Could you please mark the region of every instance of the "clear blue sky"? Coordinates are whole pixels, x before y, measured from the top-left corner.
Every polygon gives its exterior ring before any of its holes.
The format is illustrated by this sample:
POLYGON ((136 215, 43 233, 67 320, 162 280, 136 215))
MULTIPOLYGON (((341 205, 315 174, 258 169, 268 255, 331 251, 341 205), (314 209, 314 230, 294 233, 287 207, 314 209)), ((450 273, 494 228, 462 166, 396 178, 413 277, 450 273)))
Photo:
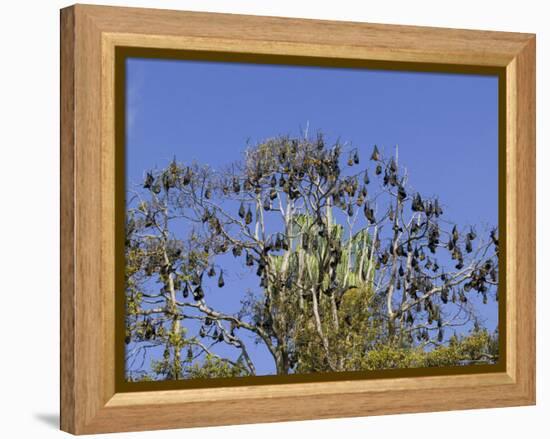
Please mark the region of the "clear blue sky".
MULTIPOLYGON (((308 124, 310 133, 322 130, 330 140, 341 139, 358 147, 365 162, 375 143, 389 153, 399 144, 399 162, 408 168, 410 185, 425 195, 438 195, 446 207, 445 218, 460 224, 498 225, 498 78, 493 76, 365 70, 139 59, 128 59, 127 64, 127 180, 129 185, 141 181, 145 169, 165 167, 175 155, 179 161, 207 163, 215 168, 236 160, 248 141, 252 143, 281 134, 299 135, 308 124)), ((228 273, 224 290, 212 289, 209 302, 237 311, 242 288, 249 286, 247 279, 228 273)), ((497 326, 497 304, 483 307, 488 328, 493 329, 497 326)), ((261 373, 271 373, 270 362, 260 348, 253 351, 261 373)))

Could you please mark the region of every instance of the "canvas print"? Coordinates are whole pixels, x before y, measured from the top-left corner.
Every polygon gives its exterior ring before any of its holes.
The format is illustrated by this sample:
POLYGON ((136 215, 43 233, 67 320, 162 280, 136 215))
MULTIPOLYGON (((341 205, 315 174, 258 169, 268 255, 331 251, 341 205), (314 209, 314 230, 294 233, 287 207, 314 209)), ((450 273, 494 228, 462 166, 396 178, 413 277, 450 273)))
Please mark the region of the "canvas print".
POLYGON ((495 364, 499 361, 498 282, 499 277, 498 76, 140 58, 126 59, 125 146, 126 221, 125 228, 125 378, 130 382, 295 375, 495 364))

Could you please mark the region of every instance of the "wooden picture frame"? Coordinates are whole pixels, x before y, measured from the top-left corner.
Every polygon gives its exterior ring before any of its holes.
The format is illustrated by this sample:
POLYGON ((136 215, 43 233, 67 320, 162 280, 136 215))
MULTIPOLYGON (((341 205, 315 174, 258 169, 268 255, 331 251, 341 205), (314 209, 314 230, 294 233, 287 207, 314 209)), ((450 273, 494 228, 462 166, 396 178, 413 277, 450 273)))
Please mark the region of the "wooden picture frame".
POLYGON ((297 420, 535 404, 535 35, 525 34, 279 18, 81 5, 61 10, 61 430, 77 434, 297 420), (505 106, 500 118, 504 149, 500 176, 505 176, 500 199, 504 201, 506 256, 503 266, 505 274, 504 352, 505 360, 502 370, 462 374, 442 373, 425 376, 382 376, 369 379, 307 382, 266 383, 262 385, 129 392, 121 391, 116 382, 115 266, 116 158, 117 131, 115 126, 116 54, 120 48, 183 50, 204 53, 310 58, 329 63, 362 63, 396 69, 418 69, 437 65, 439 70, 452 72, 475 68, 496 71, 503 80, 500 96, 505 106))

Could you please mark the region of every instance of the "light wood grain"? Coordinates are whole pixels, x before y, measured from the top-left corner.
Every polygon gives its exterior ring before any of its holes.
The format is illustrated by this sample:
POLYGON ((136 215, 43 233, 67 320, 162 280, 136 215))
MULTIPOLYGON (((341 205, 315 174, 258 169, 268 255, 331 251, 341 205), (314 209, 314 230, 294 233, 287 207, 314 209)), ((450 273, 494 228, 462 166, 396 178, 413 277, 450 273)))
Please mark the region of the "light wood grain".
MULTIPOLYGON (((512 384, 513 380, 506 373, 494 373, 490 374, 468 375, 457 376, 451 381, 448 376, 432 377, 402 378, 378 380, 348 381, 333 382, 328 385, 324 383, 282 384, 271 386, 258 386, 236 387, 231 390, 231 400, 261 399, 268 398, 292 397, 298 394, 302 396, 337 395, 343 393, 350 395, 369 392, 382 392, 388 390, 400 391, 411 390, 460 388, 462 385, 482 387, 508 384, 512 384)), ((165 403, 174 404, 213 401, 224 401, 227 397, 227 390, 218 388, 197 389, 145 392, 119 393, 113 396, 107 405, 111 407, 116 407, 165 403)))
POLYGON ((247 43, 260 42, 266 51, 277 50, 281 46, 290 48, 303 46, 320 50, 323 56, 345 57, 348 49, 356 49, 369 59, 502 66, 506 66, 521 49, 529 36, 525 34, 422 27, 388 25, 272 17, 268 17, 145 9, 92 6, 81 7, 102 31, 120 34, 152 36, 157 40, 185 37, 214 39, 219 42, 223 41, 247 43))
POLYGON ((101 175, 102 181, 101 238, 102 242, 101 265, 101 288, 103 300, 103 336, 106 343, 103 366, 104 374, 102 378, 104 391, 103 400, 105 404, 115 392, 115 350, 113 345, 115 329, 115 230, 114 223, 115 201, 114 192, 115 184, 115 146, 114 142, 115 134, 114 100, 115 92, 114 88, 115 76, 114 60, 115 56, 115 45, 104 45, 101 56, 102 98, 101 121, 102 125, 101 140, 101 175))
POLYGON ((398 413, 531 404, 535 401, 535 284, 535 41, 532 35, 522 34, 260 17, 76 5, 62 11, 61 86, 62 127, 61 132, 61 331, 61 429, 77 434, 114 431, 122 431, 398 413), (506 68, 507 156, 506 182, 508 259, 506 285, 507 371, 503 373, 257 386, 116 394, 114 382, 114 77, 114 51, 117 46, 143 47, 355 59, 400 62, 475 65, 506 68))
POLYGON ((61 85, 60 89, 61 107, 61 126, 60 135, 61 145, 60 182, 61 186, 60 201, 61 240, 60 255, 60 290, 61 320, 60 329, 61 351, 61 381, 60 397, 61 411, 61 428, 66 431, 75 431, 76 404, 75 391, 75 312, 74 263, 75 259, 74 200, 75 195, 74 180, 75 126, 74 83, 75 65, 74 52, 75 48, 74 9, 67 9, 62 11, 61 18, 61 41, 60 65, 61 85))
MULTIPOLYGON (((518 236, 517 223, 518 213, 517 208, 517 173, 515 172, 517 160, 517 90, 517 64, 514 59, 507 68, 506 75, 507 88, 506 93, 506 116, 507 120, 506 133, 507 142, 506 147, 506 192, 507 218, 511 219, 507 223, 506 237, 508 250, 510 253, 517 248, 517 240, 518 236)), ((515 352, 517 345, 517 333, 511 328, 517 328, 517 295, 507 293, 506 300, 506 308, 507 312, 506 319, 507 335, 506 346, 507 352, 515 352)), ((515 291, 515 281, 517 277, 517 262, 509 256, 506 262, 506 291, 515 291)), ((507 357, 507 373, 516 380, 517 358, 514 354, 507 357)))
POLYGON ((509 189, 516 192, 516 216, 509 222, 516 227, 511 233, 515 240, 515 246, 509 253, 516 265, 513 291, 516 301, 516 325, 510 329, 515 332, 516 344, 513 353, 516 364, 516 380, 534 402, 536 390, 535 381, 536 357, 535 347, 536 327, 536 274, 536 162, 536 138, 536 66, 535 61, 536 53, 535 38, 530 38, 515 60, 516 101, 511 103, 515 108, 515 161, 510 171, 514 176, 516 186, 509 189))

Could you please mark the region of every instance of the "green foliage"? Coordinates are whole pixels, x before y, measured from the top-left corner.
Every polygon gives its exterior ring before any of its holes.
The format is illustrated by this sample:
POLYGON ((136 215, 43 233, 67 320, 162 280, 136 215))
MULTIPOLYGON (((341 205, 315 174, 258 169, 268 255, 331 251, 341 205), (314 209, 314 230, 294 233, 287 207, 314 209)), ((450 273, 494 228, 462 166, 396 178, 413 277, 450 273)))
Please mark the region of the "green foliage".
MULTIPOLYGON (((475 315, 466 293, 478 293, 485 304, 498 276, 498 239, 493 229, 487 248, 493 245, 497 254, 482 252, 484 260, 473 260, 474 230, 445 232, 439 200, 407 194, 406 173, 400 173, 396 158, 385 161, 376 147, 372 156, 383 192, 373 196, 367 169, 344 176, 340 162, 343 147, 338 143, 328 149, 321 135, 315 141, 283 137, 268 140, 247 150, 244 162, 217 176, 207 167, 179 165, 175 160, 165 169, 148 172, 139 195, 128 210, 126 230, 126 343, 147 344, 163 350, 162 358, 153 361, 149 372, 129 376, 135 380, 238 377, 256 373, 240 331, 247 331, 272 354, 277 374, 448 366, 497 362, 498 358, 498 334, 491 334, 476 323, 471 334, 449 337, 448 328, 455 323, 445 308, 462 309, 475 322, 475 315), (203 286, 203 277, 222 289, 231 275, 219 263, 230 253, 258 276, 259 289, 249 292, 240 312, 231 315, 208 306, 208 286, 203 286), (192 224, 185 236, 176 236, 171 221, 178 219, 192 224), (439 251, 449 251, 453 262, 443 270, 435 259, 439 251), (380 194, 391 197, 385 212, 375 206, 380 194), (219 355, 218 345, 237 349, 237 355, 219 355), (266 215, 275 215, 275 220, 263 220, 266 215)), ((359 165, 358 149, 350 150, 347 166, 359 165)))
POLYGON ((201 363, 195 363, 188 367, 186 371, 186 378, 226 378, 247 376, 248 372, 241 362, 233 364, 218 357, 207 354, 203 362, 201 363))
POLYGON ((483 363, 496 360, 494 348, 495 336, 484 330, 478 332, 474 332, 469 335, 458 338, 453 338, 451 343, 439 346, 431 350, 426 350, 418 346, 401 347, 390 344, 380 344, 366 353, 356 366, 360 370, 376 370, 398 368, 409 368, 455 366, 470 364, 483 363))
POLYGON ((474 331, 469 335, 458 338, 453 335, 448 345, 440 346, 433 350, 425 353, 423 365, 427 367, 460 365, 469 364, 493 362, 498 359, 498 333, 489 333, 486 329, 478 331, 474 331))

